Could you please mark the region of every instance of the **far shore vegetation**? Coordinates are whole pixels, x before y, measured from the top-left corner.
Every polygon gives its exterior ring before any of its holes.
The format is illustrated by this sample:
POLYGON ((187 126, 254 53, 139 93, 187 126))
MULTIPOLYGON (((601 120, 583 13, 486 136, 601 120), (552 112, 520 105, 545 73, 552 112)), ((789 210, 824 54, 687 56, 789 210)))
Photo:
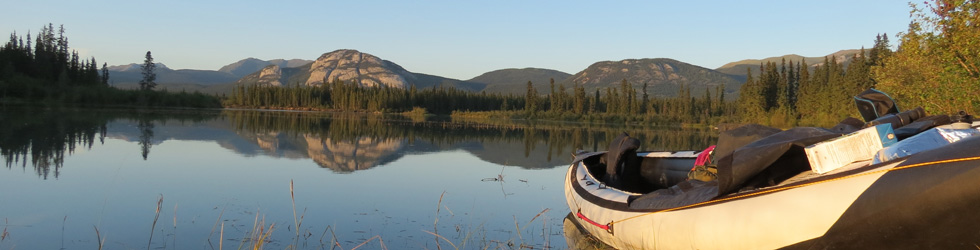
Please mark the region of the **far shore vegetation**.
MULTIPOLYGON (((876 88, 892 95, 904 110, 922 106, 929 114, 951 114, 962 110, 976 115, 980 109, 980 52, 980 29, 975 20, 980 20, 980 3, 976 1, 956 1, 936 0, 912 6, 913 20, 907 31, 899 34, 897 50, 893 50, 887 34, 878 35, 872 48, 864 49, 848 61, 827 57, 817 67, 809 67, 805 61, 761 62, 757 76, 750 70, 737 98, 725 95, 724 86, 705 89, 704 95, 693 96, 691 87, 682 87, 674 98, 650 98, 648 85, 636 90, 627 80, 589 93, 581 86, 556 86, 553 79, 549 93, 538 93, 530 81, 525 95, 473 92, 441 87, 421 89, 414 88, 362 87, 355 81, 336 81, 317 86, 237 86, 229 96, 216 96, 198 93, 155 91, 152 79, 137 90, 121 90, 109 86, 109 72, 105 63, 100 68, 95 58, 79 58, 78 53, 69 49, 63 25, 56 30, 50 23, 35 34, 26 34, 26 39, 14 33, 0 51, 0 103, 150 107, 233 108, 357 112, 399 113, 414 119, 424 119, 429 115, 446 115, 463 120, 536 119, 584 122, 666 124, 684 124, 688 126, 713 126, 725 123, 756 123, 778 127, 809 126, 830 126, 847 117, 859 117, 850 97, 868 88, 876 88)), ((144 77, 152 76, 152 56, 147 52, 149 71, 144 61, 144 77)))

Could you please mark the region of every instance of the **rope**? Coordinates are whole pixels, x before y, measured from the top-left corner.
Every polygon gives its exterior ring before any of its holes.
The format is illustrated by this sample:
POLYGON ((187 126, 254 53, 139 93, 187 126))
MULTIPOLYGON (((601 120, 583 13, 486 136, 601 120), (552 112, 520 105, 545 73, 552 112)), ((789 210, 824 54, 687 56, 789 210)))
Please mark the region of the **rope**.
POLYGON ((756 196, 792 189, 804 187, 823 183, 876 174, 924 166, 939 164, 978 160, 980 160, 980 156, 972 157, 934 161, 907 165, 892 168, 866 172, 857 174, 838 177, 825 180, 797 185, 780 187, 749 194, 740 195, 713 200, 677 207, 651 212, 634 216, 618 221, 613 221, 608 224, 611 228, 614 224, 620 223, 644 216, 658 213, 667 212, 685 209, 693 207, 723 202, 748 197, 756 196))

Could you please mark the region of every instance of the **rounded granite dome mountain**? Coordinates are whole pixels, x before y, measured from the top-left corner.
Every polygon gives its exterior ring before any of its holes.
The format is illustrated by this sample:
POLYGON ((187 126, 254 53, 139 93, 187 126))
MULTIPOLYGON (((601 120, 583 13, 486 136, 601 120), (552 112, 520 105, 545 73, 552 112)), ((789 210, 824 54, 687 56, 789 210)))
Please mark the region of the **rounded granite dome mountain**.
POLYGON ((338 79, 345 82, 356 81, 362 86, 371 87, 384 85, 389 87, 406 88, 415 80, 416 76, 398 65, 389 61, 383 60, 373 55, 360 52, 356 50, 338 50, 321 55, 309 68, 310 75, 305 84, 309 86, 316 86, 331 82, 338 79))

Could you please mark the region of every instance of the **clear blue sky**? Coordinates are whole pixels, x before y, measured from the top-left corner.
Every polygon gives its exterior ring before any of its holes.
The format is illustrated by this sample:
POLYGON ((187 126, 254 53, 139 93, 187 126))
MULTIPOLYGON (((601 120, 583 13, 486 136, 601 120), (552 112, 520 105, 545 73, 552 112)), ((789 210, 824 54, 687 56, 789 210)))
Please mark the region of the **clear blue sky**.
POLYGON ((646 58, 671 58, 712 69, 733 61, 784 55, 822 56, 841 50, 872 46, 876 33, 889 33, 893 46, 898 43, 895 34, 907 29, 910 8, 906 2, 893 0, 771 1, 377 1, 200 1, 67 1, 26 0, 6 2, 0 10, 0 32, 24 34, 29 30, 33 35, 47 23, 64 24, 70 47, 109 65, 141 63, 146 51, 152 51, 155 60, 175 69, 216 69, 249 56, 266 60, 281 58, 314 60, 322 54, 338 49, 356 49, 394 62, 413 72, 431 74, 465 80, 496 69, 532 67, 554 69, 573 74, 598 61, 646 58))

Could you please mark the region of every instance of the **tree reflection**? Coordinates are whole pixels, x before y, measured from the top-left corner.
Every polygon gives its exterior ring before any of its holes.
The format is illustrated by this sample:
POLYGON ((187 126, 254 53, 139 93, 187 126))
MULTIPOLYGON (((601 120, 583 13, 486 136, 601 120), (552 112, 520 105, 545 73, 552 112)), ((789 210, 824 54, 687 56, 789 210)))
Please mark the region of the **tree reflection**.
POLYGON ((277 147, 300 150, 322 167, 343 173, 366 169, 382 165, 406 154, 406 150, 437 151, 456 149, 464 149, 484 160, 502 165, 519 166, 525 168, 548 168, 566 164, 569 155, 577 150, 603 151, 613 137, 625 131, 642 141, 644 150, 656 151, 695 150, 704 148, 716 141, 717 137, 712 130, 674 128, 612 127, 601 125, 562 123, 541 123, 514 121, 422 121, 371 114, 344 114, 285 112, 225 111, 224 116, 234 123, 237 132, 245 137, 254 137, 257 144, 264 145, 260 135, 277 135, 277 147), (415 145, 409 149, 405 145, 415 145))
POLYGON ((153 122, 147 119, 139 119, 137 127, 140 132, 138 145, 139 144, 141 148, 141 154, 144 160, 146 160, 150 152, 150 148, 152 147, 153 130, 154 126, 153 122))
POLYGON ((71 154, 80 146, 92 148, 97 134, 101 143, 105 135, 105 124, 106 118, 97 114, 84 114, 77 112, 61 112, 57 110, 49 110, 37 108, 2 109, 4 115, 0 117, 0 153, 5 159, 6 166, 10 168, 20 163, 21 167, 26 168, 29 162, 38 175, 45 179, 53 174, 54 178, 58 178, 66 153, 71 154))
POLYGON ((693 150, 704 148, 717 140, 717 134, 710 130, 696 129, 632 127, 571 123, 515 121, 416 120, 371 114, 344 114, 313 112, 223 111, 219 112, 99 110, 59 109, 0 107, 0 150, 8 168, 18 165, 26 169, 29 163, 36 173, 46 179, 52 175, 57 178, 66 157, 80 147, 92 148, 96 144, 103 144, 107 135, 137 142, 142 159, 147 160, 155 139, 209 140, 246 155, 258 152, 272 156, 311 160, 320 166, 338 173, 347 173, 382 166, 410 154, 423 154, 451 150, 463 150, 485 161, 500 165, 536 169, 563 166, 568 163, 570 154, 578 150, 597 151, 604 150, 615 136, 625 131, 642 141, 642 150, 656 151, 693 150), (188 121, 196 126, 182 126, 179 135, 166 124, 175 121, 182 123, 188 121), (107 131, 108 123, 122 124, 107 131))
POLYGON ((125 110, 85 110, 64 108, 16 107, 2 107, 0 112, 0 155, 4 158, 7 168, 19 165, 25 169, 30 165, 38 175, 44 179, 51 177, 58 178, 66 156, 73 154, 80 146, 91 150, 96 143, 103 144, 107 135, 107 123, 118 120, 138 120, 139 142, 143 159, 148 156, 154 132, 154 124, 159 121, 173 120, 198 122, 218 117, 216 113, 161 111, 136 112, 125 110))

